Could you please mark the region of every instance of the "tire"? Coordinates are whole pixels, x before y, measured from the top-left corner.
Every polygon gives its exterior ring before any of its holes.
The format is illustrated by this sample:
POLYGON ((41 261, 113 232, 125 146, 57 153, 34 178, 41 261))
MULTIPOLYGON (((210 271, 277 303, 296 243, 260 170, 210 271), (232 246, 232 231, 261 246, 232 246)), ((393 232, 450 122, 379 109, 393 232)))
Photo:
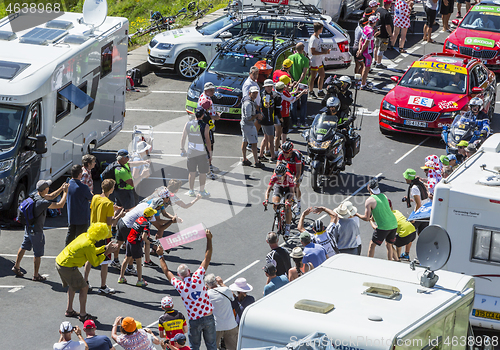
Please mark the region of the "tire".
POLYGON ((200 74, 201 68, 196 65, 203 60, 202 56, 198 53, 192 52, 185 52, 180 55, 176 62, 175 68, 177 73, 184 78, 191 80, 193 80, 196 76, 200 74))
POLYGON ((317 169, 313 168, 311 170, 311 184, 314 191, 319 192, 321 187, 320 181, 321 183, 321 177, 317 169))
POLYGON ((8 215, 11 219, 17 217, 19 204, 27 197, 26 187, 23 183, 19 183, 16 188, 12 202, 12 203, 9 209, 8 215))

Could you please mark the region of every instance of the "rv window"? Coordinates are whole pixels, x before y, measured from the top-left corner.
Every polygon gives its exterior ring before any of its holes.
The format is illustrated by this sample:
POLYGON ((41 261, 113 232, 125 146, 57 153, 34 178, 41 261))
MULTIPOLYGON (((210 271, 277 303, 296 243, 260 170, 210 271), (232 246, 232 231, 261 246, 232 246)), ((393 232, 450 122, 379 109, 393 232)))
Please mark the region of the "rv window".
POLYGON ((493 230, 484 228, 474 227, 474 242, 472 254, 472 259, 481 260, 483 261, 500 263, 500 230, 493 230))
POLYGON ((101 53, 101 78, 112 72, 112 62, 113 44, 111 41, 110 43, 103 47, 102 46, 101 53))
POLYGON ((25 135, 27 136, 34 137, 39 134, 41 133, 40 113, 41 109, 40 103, 38 102, 31 107, 26 123, 26 130, 25 135))
POLYGON ((56 111, 56 123, 63 119, 64 117, 70 113, 71 108, 71 104, 60 92, 66 87, 59 89, 57 94, 56 111))
POLYGON ((0 105, 0 125, 3 125, 0 129, 0 149, 5 149, 13 146, 17 135, 21 127, 22 123, 22 118, 24 110, 23 108, 11 106, 4 105, 0 105))

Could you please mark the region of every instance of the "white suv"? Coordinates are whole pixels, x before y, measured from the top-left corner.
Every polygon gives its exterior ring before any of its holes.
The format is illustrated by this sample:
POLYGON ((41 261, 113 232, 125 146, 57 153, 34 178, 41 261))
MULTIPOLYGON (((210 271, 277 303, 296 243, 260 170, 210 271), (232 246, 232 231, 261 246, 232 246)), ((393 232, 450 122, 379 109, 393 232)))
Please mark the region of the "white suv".
POLYGON ((201 61, 209 62, 216 53, 216 45, 226 39, 246 33, 278 34, 287 37, 294 36, 296 40, 304 42, 307 51, 308 42, 313 32, 313 22, 320 22, 325 26, 321 35, 325 48, 330 48, 332 52, 324 58, 325 69, 340 68, 347 68, 351 62, 351 55, 349 51, 349 43, 350 39, 348 33, 326 15, 282 15, 258 14, 246 15, 239 18, 228 14, 197 28, 191 27, 173 30, 161 33, 155 36, 148 45, 148 62, 153 65, 175 69, 178 74, 187 79, 193 79, 201 72, 197 64, 201 61))

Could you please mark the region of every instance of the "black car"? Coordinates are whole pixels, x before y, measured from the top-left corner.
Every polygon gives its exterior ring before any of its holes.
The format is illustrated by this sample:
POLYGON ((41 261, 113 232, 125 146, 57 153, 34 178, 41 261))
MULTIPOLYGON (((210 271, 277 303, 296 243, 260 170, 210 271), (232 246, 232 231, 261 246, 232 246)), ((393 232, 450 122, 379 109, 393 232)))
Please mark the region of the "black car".
POLYGON ((250 68, 260 61, 265 61, 267 66, 273 69, 261 70, 259 81, 272 77, 273 70, 281 68, 282 62, 292 53, 295 45, 294 39, 252 34, 243 36, 227 41, 219 46, 218 52, 214 58, 206 67, 203 73, 194 80, 187 91, 186 109, 187 113, 193 113, 197 106, 198 99, 206 82, 212 82, 215 86, 215 93, 212 99, 215 111, 221 112, 221 120, 240 120, 241 112, 242 87, 244 82, 248 77, 250 68))

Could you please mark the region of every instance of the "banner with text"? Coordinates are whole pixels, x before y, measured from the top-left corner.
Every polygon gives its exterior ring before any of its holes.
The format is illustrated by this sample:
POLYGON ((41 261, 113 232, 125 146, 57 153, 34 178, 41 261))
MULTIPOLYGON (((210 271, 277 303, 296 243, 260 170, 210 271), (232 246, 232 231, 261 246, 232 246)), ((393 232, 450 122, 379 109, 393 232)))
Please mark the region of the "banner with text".
POLYGON ((175 234, 159 239, 159 243, 160 242, 164 250, 167 250, 177 246, 189 243, 200 239, 206 237, 206 233, 204 225, 201 223, 196 225, 195 225, 185 229, 175 234))

